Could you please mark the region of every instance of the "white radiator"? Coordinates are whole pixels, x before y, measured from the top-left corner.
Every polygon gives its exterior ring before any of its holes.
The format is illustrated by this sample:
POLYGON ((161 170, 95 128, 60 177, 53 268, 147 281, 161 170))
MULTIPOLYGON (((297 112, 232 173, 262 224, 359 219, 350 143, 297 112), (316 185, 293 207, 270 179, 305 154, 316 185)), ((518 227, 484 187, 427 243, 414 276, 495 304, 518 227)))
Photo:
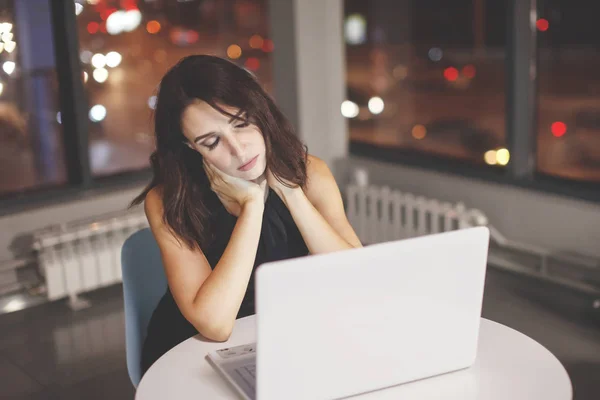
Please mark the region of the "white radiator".
MULTIPOLYGON (((490 230, 490 247, 487 260, 492 266, 560 284, 596 296, 600 296, 600 260, 573 253, 555 251, 531 244, 512 241, 500 233, 480 210, 467 208, 462 202, 454 204, 378 186, 369 185, 366 170, 354 170, 354 182, 345 187, 346 212, 349 220, 363 244, 367 245, 477 226, 487 226, 490 230)), ((600 310, 600 297, 594 303, 593 307, 600 310)))
POLYGON ((141 207, 132 210, 100 216, 92 219, 76 221, 66 224, 56 225, 34 232, 34 248, 37 252, 39 266, 45 280, 47 296, 50 301, 69 296, 71 307, 78 308, 87 305, 78 298, 78 294, 117 283, 122 281, 121 262, 121 249, 124 242, 130 234, 149 225, 141 207))
POLYGON ((463 203, 454 204, 399 191, 384 187, 371 186, 364 184, 351 184, 346 187, 346 211, 349 220, 363 244, 370 244, 407 238, 483 225, 487 225, 487 219, 481 211, 474 209, 467 209, 463 203))

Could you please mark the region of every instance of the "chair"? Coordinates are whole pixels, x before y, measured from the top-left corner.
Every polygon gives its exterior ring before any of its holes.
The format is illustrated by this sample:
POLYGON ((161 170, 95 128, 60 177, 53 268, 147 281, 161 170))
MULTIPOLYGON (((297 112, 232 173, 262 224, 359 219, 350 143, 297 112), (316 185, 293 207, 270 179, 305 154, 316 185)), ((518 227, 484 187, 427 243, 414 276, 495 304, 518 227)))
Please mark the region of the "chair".
POLYGON ((159 301, 166 291, 167 283, 158 246, 149 228, 145 228, 132 234, 124 243, 121 252, 125 323, 127 368, 131 380, 136 389, 141 379, 141 370, 140 366, 142 345, 151 316, 159 301))

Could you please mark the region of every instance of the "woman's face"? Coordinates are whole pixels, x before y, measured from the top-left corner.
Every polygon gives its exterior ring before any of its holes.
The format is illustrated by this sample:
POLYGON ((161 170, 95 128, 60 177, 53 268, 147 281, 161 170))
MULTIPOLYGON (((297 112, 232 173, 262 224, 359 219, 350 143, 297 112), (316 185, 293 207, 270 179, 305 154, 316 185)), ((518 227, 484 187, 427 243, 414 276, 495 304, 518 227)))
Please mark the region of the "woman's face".
MULTIPOLYGON (((238 120, 234 119, 222 114, 203 101, 198 100, 186 108, 182 115, 182 128, 189 147, 199 152, 205 160, 226 174, 247 180, 256 180, 262 177, 266 169, 266 151, 264 138, 257 126, 238 120)), ((222 106, 224 110, 236 116, 239 110, 231 107, 222 106)))

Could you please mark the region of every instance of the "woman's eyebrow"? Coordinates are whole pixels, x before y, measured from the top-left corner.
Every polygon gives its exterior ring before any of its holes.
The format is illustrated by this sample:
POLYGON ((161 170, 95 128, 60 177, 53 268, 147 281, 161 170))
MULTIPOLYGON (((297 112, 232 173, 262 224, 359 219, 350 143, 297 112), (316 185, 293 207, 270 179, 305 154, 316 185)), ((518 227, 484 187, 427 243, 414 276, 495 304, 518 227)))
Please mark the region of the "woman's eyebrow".
POLYGON ((248 115, 246 111, 241 111, 241 110, 236 114, 231 116, 229 123, 231 123, 234 121, 246 121, 248 115))

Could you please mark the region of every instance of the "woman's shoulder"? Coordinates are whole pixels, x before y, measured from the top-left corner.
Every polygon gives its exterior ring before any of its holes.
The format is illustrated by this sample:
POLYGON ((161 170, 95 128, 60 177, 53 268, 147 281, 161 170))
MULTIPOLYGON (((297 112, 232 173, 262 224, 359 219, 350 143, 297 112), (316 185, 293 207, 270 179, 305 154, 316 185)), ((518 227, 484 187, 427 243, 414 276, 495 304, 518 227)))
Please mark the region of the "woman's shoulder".
POLYGON ((158 218, 162 219, 164 210, 163 208, 162 187, 158 186, 153 187, 155 188, 150 189, 146 195, 144 202, 144 210, 149 221, 151 223, 158 218))
POLYGON ((333 177, 333 175, 329 167, 325 161, 316 156, 308 154, 307 159, 307 188, 313 187, 314 188, 320 186, 321 184, 329 182, 333 177))

